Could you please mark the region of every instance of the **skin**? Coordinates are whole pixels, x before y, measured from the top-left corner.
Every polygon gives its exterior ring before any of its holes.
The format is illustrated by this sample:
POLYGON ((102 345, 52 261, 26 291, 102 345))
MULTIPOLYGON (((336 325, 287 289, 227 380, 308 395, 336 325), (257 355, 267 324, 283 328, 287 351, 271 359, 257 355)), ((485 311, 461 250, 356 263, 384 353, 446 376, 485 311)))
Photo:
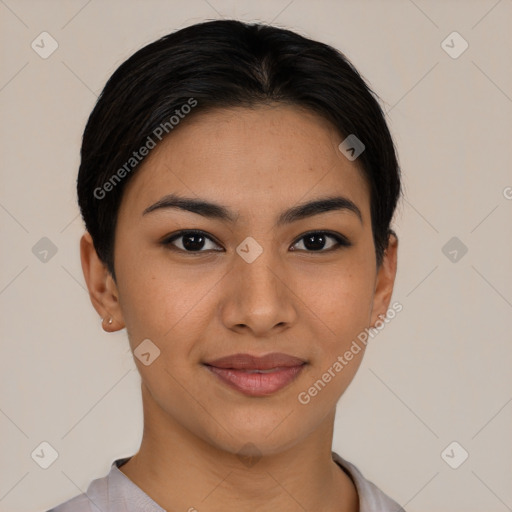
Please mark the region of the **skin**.
POLYGON ((342 137, 327 120, 294 106, 274 105, 216 110, 186 119, 152 152, 126 186, 118 216, 115 245, 116 283, 96 254, 90 235, 85 233, 81 241, 82 266, 93 306, 103 318, 113 317, 112 324, 102 323, 107 332, 126 327, 132 352, 147 337, 160 349, 160 354, 148 367, 134 356, 140 375, 144 415, 144 433, 139 451, 119 469, 166 510, 231 511, 294 511, 313 510, 357 512, 358 496, 351 480, 331 458, 335 406, 357 371, 364 353, 363 349, 306 405, 299 403, 297 394, 308 389, 349 347, 358 334, 374 324, 389 308, 396 272, 397 240, 392 234, 382 264, 377 270, 371 224, 369 189, 356 160, 351 162, 337 149, 342 137), (308 361, 298 379, 271 396, 249 397, 221 383, 201 363, 238 352, 259 355, 280 351, 308 361), (142 211, 170 193, 217 202, 233 210, 236 220, 231 223, 176 209, 159 209, 142 216, 142 211), (329 211, 277 227, 274 222, 280 213, 296 204, 338 194, 356 203, 363 220, 349 210, 329 211), (161 240, 183 229, 199 229, 212 238, 193 254, 184 251, 181 237, 166 247, 161 240), (353 245, 336 249, 337 241, 327 237, 324 248, 316 252, 305 246, 304 234, 312 230, 328 230, 345 236, 353 245), (235 252, 238 245, 250 235, 264 250, 256 260, 249 264, 235 252), (261 456, 251 465, 242 463, 240 454, 261 456))

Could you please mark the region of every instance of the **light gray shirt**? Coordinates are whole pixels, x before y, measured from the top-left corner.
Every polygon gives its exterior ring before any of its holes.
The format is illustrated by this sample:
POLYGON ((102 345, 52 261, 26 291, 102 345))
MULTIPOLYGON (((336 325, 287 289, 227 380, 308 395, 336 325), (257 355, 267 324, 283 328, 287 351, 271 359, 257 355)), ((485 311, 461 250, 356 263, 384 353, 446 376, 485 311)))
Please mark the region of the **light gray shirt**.
MULTIPOLYGON (((166 512, 125 475, 118 467, 127 462, 131 457, 127 457, 113 461, 110 471, 106 476, 93 480, 88 487, 86 493, 78 495, 46 512, 166 512)), ((354 465, 343 459, 336 453, 332 452, 333 459, 348 475, 354 483, 359 497, 359 512, 405 512, 403 508, 386 495, 371 482, 365 479, 361 473, 354 465)))

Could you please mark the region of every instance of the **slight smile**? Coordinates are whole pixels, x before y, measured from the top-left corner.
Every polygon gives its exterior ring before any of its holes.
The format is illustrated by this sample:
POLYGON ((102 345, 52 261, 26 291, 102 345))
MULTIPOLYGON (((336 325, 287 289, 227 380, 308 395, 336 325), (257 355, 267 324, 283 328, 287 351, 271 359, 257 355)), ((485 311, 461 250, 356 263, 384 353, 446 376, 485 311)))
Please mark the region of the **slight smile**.
POLYGON ((254 356, 247 354, 236 354, 218 359, 204 364, 209 371, 218 377, 219 381, 248 396, 268 396, 282 389, 296 379, 307 363, 299 358, 285 354, 277 353, 272 353, 264 356, 254 356))

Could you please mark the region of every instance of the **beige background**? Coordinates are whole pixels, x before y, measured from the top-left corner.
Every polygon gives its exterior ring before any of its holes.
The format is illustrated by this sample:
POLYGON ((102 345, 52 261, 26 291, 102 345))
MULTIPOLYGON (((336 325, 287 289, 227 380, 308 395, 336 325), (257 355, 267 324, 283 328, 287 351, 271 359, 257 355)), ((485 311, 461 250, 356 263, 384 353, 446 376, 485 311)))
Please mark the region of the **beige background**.
MULTIPOLYGON (((81 136, 87 117, 108 77, 133 51, 167 33, 202 20, 225 17, 271 22, 336 46, 347 54, 383 99, 403 167, 405 194, 394 224, 400 238, 399 270, 394 297, 404 309, 370 344, 363 366, 339 405, 333 449, 356 464, 364 474, 411 512, 504 512, 512 509, 512 371, 511 317, 512 311, 512 208, 511 137, 512 133, 511 0, 449 1, 417 0, 369 1, 285 0, 71 1, 1 0, 0 140, 2 256, 0 270, 1 345, 0 446, 0 510, 12 512, 43 511, 85 490, 92 479, 106 475, 114 458, 131 455, 138 449, 142 424, 139 381, 124 332, 106 335, 85 291, 77 245, 83 230, 74 195, 81 136), (470 456, 457 470, 447 466, 440 453, 456 440, 470 456), (30 455, 44 440, 54 447, 59 457, 48 469, 42 469, 30 455), (30 46, 42 31, 48 31, 60 46, 44 60, 30 46), (470 44, 458 58, 452 58, 440 44, 455 30, 470 44), (454 263, 441 250, 454 235, 468 247, 468 253, 454 263), (43 236, 54 242, 58 252, 44 264, 31 250, 43 236)), ((461 48, 461 41, 447 39, 452 52, 461 48)), ((450 454, 453 461, 462 453, 458 447, 450 454)))

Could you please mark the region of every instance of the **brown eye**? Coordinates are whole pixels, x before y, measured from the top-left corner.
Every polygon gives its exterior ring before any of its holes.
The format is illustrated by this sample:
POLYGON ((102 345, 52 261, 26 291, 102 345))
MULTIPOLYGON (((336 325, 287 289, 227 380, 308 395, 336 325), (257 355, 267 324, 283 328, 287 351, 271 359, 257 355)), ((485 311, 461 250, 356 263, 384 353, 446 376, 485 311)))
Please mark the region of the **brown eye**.
POLYGON ((221 247, 202 231, 190 230, 188 231, 182 231, 173 235, 162 242, 162 244, 176 250, 186 252, 205 252, 213 250, 219 251, 213 247, 221 247), (175 241, 179 241, 176 245, 175 241))
POLYGON ((304 248, 292 249, 293 250, 305 250, 308 252, 327 252, 338 249, 338 248, 350 246, 351 244, 346 238, 341 235, 327 232, 318 231, 305 234, 291 247, 294 247, 301 242, 304 248))

